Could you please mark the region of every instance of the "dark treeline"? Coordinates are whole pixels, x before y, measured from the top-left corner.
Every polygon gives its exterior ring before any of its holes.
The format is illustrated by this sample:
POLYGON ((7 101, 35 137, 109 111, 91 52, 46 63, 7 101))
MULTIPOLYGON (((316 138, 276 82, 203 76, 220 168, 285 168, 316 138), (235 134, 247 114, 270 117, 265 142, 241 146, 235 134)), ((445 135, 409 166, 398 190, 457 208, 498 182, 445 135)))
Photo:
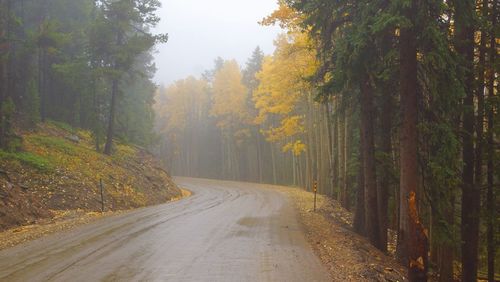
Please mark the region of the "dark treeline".
POLYGON ((191 77, 160 90, 158 97, 158 129, 163 137, 160 148, 161 156, 174 173, 193 176, 243 180, 300 186, 309 189, 314 180, 319 182, 320 192, 336 199, 355 214, 354 229, 382 251, 387 251, 389 228, 398 232, 396 256, 408 268, 410 281, 427 281, 429 270, 441 281, 475 281, 480 277, 492 282, 498 267, 498 216, 499 134, 498 65, 498 2, 494 0, 436 1, 374 1, 282 0, 278 11, 264 20, 263 24, 279 24, 289 33, 277 39, 275 54, 265 57, 258 49, 241 71, 234 61, 217 60, 215 68, 199 79, 191 77))
POLYGON ((154 14, 160 4, 158 0, 0 0, 0 146, 5 150, 18 150, 21 144, 13 128, 32 128, 38 123, 49 119, 67 123, 71 126, 92 130, 97 150, 103 150, 107 154, 112 154, 112 141, 114 137, 143 146, 150 145, 153 140, 153 98, 156 87, 151 80, 155 70, 152 61, 151 51, 155 43, 165 41, 166 35, 152 35, 149 30, 160 20, 154 14))

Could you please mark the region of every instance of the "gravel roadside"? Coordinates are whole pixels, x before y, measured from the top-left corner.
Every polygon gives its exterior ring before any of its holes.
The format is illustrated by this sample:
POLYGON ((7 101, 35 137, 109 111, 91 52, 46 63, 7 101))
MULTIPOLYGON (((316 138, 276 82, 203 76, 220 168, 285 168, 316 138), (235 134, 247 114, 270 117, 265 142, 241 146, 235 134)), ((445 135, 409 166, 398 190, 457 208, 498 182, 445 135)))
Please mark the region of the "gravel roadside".
POLYGON ((300 189, 278 187, 282 192, 287 194, 296 206, 298 217, 305 230, 307 239, 330 273, 333 281, 407 281, 405 269, 390 256, 383 253, 371 245, 366 239, 352 231, 352 215, 344 209, 335 201, 321 195, 317 196, 317 210, 313 213, 314 194, 300 189))
MULTIPOLYGON (((97 212, 91 212, 80 209, 77 210, 51 211, 55 216, 49 219, 42 219, 33 224, 12 228, 2 232, 0 232, 0 250, 6 249, 30 241, 55 233, 60 232, 67 231, 79 226, 87 224, 106 217, 120 215, 128 212, 132 210, 128 210, 97 212)), ((190 191, 181 188, 182 193, 182 197, 173 198, 170 202, 177 201, 191 195, 190 191)))

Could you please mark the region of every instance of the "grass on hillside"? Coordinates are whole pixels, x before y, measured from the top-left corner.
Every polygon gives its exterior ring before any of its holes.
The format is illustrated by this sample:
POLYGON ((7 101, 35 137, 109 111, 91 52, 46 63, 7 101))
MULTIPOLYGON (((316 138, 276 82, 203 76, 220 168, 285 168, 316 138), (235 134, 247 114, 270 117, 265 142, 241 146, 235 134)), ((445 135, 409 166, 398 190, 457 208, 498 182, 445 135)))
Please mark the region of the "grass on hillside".
POLYGON ((27 165, 36 169, 42 172, 51 172, 54 168, 49 159, 39 155, 28 152, 7 152, 0 149, 0 159, 11 161, 18 165, 22 164, 27 165))
POLYGON ((110 165, 114 162, 119 162, 134 156, 138 150, 131 146, 117 142, 114 145, 115 151, 112 156, 108 156, 96 151, 93 142, 91 133, 88 131, 74 128, 64 123, 58 122, 50 121, 40 126, 41 130, 24 133, 22 140, 22 151, 18 152, 11 152, 0 150, 0 160, 5 160, 12 163, 15 166, 23 165, 31 167, 38 170, 43 173, 49 173, 53 172, 55 168, 63 168, 70 171, 78 171, 87 177, 96 178, 106 175, 126 173, 110 165), (80 138, 80 142, 76 143, 67 138, 71 135, 75 135, 80 138))

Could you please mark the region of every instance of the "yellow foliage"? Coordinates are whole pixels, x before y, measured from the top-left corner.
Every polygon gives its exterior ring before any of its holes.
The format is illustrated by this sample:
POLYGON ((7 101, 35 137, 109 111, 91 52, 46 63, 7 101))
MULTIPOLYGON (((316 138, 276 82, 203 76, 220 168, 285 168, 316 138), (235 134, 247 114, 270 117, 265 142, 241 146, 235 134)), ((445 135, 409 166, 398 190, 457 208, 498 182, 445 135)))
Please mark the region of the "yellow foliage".
POLYGON ((208 92, 208 83, 204 80, 200 80, 191 76, 185 79, 177 81, 172 85, 166 89, 164 93, 158 93, 157 100, 156 112, 159 116, 159 120, 164 120, 167 122, 161 126, 160 131, 168 133, 184 130, 190 118, 196 118, 192 113, 196 113, 195 115, 201 116, 202 107, 206 107, 209 101, 208 92))
POLYGON ((299 154, 305 150, 305 145, 299 140, 305 132, 304 123, 304 110, 300 106, 306 104, 307 95, 314 89, 307 79, 315 74, 318 66, 313 42, 306 33, 294 32, 287 35, 281 35, 275 42, 276 50, 273 56, 264 58, 262 70, 256 75, 260 82, 259 86, 252 97, 258 112, 255 122, 261 125, 267 124, 268 128, 262 131, 270 142, 284 142, 292 137, 295 141, 284 146, 284 151, 292 151, 299 154), (279 125, 272 121, 279 120, 279 125))
POLYGON ((226 136, 234 136, 237 144, 241 144, 244 140, 250 136, 249 130, 245 128, 252 123, 251 115, 249 110, 248 99, 248 89, 242 84, 242 75, 239 66, 235 60, 225 61, 220 70, 215 75, 213 83, 213 94, 212 105, 209 113, 217 119, 217 125, 226 136))
POLYGON ((296 30, 299 26, 302 21, 300 16, 298 12, 290 7, 290 6, 286 4, 284 0, 279 0, 278 3, 279 7, 271 15, 264 18, 259 24, 268 26, 270 25, 274 25, 278 23, 281 28, 291 30, 296 30))
POLYGON ((213 103, 210 113, 221 121, 221 127, 227 127, 238 124, 235 123, 248 123, 250 116, 247 106, 248 92, 246 88, 242 83, 242 75, 239 66, 235 60, 225 61, 220 70, 216 73, 213 84, 213 103))
POLYGON ((176 81, 175 83, 166 89, 158 91, 156 98, 155 112, 158 118, 156 119, 162 122, 157 125, 159 132, 168 136, 175 153, 184 141, 181 137, 186 132, 188 124, 194 124, 196 120, 203 119, 207 114, 210 101, 209 94, 209 86, 207 81, 190 76, 188 78, 176 81))
POLYGON ((284 147, 283 145, 283 152, 286 152, 291 151, 295 156, 299 156, 301 153, 306 151, 306 145, 300 140, 296 140, 298 141, 286 143, 284 147))

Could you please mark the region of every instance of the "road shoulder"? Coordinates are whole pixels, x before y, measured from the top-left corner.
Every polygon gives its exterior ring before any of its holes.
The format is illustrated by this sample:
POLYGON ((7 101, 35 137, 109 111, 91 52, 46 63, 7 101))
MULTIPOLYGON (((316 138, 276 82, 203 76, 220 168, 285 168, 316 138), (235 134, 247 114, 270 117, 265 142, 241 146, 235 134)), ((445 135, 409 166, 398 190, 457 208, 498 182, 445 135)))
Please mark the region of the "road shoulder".
POLYGON ((404 268, 391 257, 381 252, 369 244, 367 240, 353 232, 350 226, 352 215, 341 207, 338 203, 326 197, 319 195, 317 199, 317 211, 313 213, 313 193, 307 192, 298 188, 280 188, 279 190, 288 195, 296 209, 298 218, 305 231, 306 238, 329 272, 334 281, 406 281, 404 268))
MULTIPOLYGON (((90 212, 80 209, 75 210, 58 210, 50 211, 54 214, 53 218, 40 220, 33 224, 13 228, 0 232, 0 250, 6 249, 56 233, 68 231, 80 226, 92 223, 103 218, 125 214, 138 209, 121 210, 117 211, 95 212, 90 212)), ((186 189, 181 188, 182 196, 176 197, 167 202, 168 203, 175 202, 191 196, 192 192, 186 189)))

